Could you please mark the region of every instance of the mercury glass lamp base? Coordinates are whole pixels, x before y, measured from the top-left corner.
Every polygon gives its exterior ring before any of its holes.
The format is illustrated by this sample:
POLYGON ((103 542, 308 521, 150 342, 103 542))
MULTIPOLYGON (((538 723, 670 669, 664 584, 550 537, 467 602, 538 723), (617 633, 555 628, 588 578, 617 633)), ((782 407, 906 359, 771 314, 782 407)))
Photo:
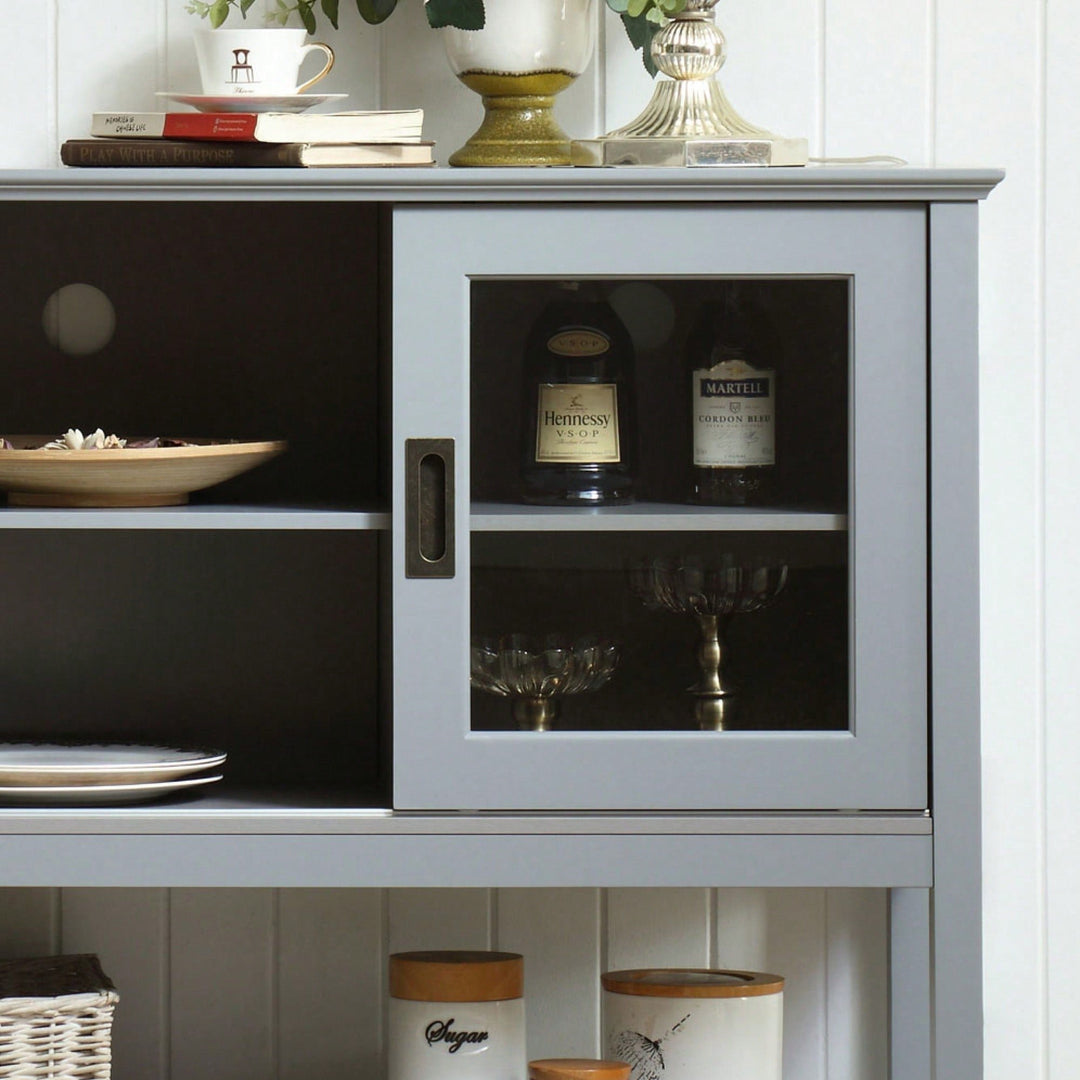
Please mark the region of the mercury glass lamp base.
POLYGON ((571 144, 571 163, 576 166, 716 167, 721 166, 805 166, 808 160, 808 144, 806 138, 787 138, 775 136, 751 137, 696 137, 692 136, 630 137, 613 134, 588 140, 574 140, 571 144))

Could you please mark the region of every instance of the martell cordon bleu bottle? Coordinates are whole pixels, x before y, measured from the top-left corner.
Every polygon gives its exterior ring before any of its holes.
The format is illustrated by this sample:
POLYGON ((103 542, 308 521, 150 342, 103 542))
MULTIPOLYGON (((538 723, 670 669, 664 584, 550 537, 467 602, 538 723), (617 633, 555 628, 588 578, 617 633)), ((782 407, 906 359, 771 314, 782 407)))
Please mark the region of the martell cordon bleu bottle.
POLYGON ((776 459, 776 372, 757 357, 765 343, 755 339, 754 323, 731 304, 705 308, 687 342, 687 356, 691 385, 692 444, 690 502, 713 505, 747 505, 766 501, 773 487, 776 459))
POLYGON ((630 335, 612 308, 593 286, 571 282, 560 286, 560 295, 546 306, 530 330, 525 349, 522 467, 522 496, 526 502, 556 505, 599 505, 631 502, 636 464, 636 429, 633 380, 634 356, 630 335))

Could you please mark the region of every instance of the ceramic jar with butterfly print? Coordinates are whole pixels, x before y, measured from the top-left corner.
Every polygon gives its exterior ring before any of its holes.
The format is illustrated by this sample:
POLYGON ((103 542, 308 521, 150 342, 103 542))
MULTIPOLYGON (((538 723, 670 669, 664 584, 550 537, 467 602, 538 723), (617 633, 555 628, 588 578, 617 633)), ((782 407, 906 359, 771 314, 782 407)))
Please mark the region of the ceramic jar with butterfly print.
POLYGON ((612 971, 602 974, 605 1051, 608 1057, 630 1063, 632 1080, 729 1080, 742 1076, 763 1080, 782 1080, 783 977, 757 972, 686 968, 612 971))

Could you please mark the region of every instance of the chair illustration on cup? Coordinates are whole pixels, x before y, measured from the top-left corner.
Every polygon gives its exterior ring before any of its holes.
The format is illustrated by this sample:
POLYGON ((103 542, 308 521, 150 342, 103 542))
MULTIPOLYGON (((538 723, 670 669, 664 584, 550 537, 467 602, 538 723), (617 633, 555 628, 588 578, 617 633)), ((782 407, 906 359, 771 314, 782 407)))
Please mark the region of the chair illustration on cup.
POLYGON ((242 81, 250 83, 255 81, 253 67, 248 61, 249 49, 243 48, 232 49, 234 60, 230 74, 230 82, 237 83, 242 81))

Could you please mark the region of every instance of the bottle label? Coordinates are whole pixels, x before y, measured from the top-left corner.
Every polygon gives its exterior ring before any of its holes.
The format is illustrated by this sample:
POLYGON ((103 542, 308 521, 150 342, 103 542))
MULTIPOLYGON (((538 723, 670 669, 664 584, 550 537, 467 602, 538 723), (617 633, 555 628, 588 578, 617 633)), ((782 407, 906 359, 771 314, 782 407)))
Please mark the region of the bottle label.
POLYGON ((540 383, 538 390, 535 459, 538 463, 563 463, 586 464, 621 462, 620 452, 617 403, 617 388, 614 383, 560 384, 540 383))
POLYGON ((547 349, 556 355, 570 357, 585 357, 602 355, 610 349, 610 339, 599 331, 587 328, 561 330, 547 341, 547 349))
POLYGON ((775 371, 754 369, 741 359, 728 359, 708 369, 696 369, 692 373, 693 437, 693 465, 706 467, 768 466, 775 464, 775 371))

